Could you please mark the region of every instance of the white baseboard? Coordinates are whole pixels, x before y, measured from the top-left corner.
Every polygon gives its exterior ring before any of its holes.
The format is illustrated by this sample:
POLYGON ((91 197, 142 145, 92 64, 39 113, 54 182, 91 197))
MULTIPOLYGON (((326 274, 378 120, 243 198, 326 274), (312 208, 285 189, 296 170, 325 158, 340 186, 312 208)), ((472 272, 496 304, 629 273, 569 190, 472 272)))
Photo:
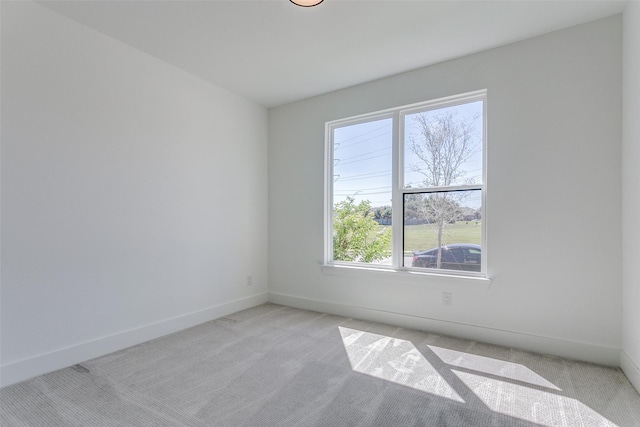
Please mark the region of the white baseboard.
POLYGON ((571 359, 615 367, 620 367, 620 349, 596 345, 587 343, 533 335, 511 331, 461 323, 447 321, 351 305, 298 297, 279 293, 269 293, 269 302, 276 304, 376 322, 384 323, 477 341, 571 359))
POLYGON ((623 349, 620 353, 620 366, 623 371, 631 383, 640 394, 640 369, 639 365, 634 362, 623 349))
POLYGON ((82 343, 4 365, 0 369, 0 386, 10 385, 42 374, 60 369, 95 358, 172 333, 249 308, 268 302, 268 293, 262 293, 182 315, 154 323, 82 343))

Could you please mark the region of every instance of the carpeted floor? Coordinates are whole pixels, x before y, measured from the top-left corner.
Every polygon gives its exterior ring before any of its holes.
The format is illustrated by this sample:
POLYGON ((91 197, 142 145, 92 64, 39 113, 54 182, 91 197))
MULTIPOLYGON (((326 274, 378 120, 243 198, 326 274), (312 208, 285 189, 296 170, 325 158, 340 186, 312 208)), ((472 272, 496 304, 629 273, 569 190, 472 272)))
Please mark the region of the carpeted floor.
POLYGON ((620 370, 422 332, 274 305, 266 304, 106 356, 0 389, 0 426, 18 426, 358 426, 640 426, 640 397, 620 370))

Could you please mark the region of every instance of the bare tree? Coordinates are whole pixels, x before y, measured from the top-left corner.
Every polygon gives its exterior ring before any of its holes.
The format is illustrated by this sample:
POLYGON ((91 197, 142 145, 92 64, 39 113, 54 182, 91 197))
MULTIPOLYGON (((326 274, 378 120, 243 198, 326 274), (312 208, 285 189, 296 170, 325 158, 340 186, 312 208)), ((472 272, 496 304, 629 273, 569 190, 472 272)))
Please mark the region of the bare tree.
MULTIPOLYGON (((444 112, 437 114, 422 113, 415 115, 415 121, 419 131, 419 137, 410 138, 409 147, 418 159, 411 167, 413 171, 424 176, 423 183, 425 187, 445 187, 458 183, 459 179, 465 176, 466 172, 463 168, 466 161, 479 151, 474 133, 473 120, 458 117, 450 112, 444 112)), ((450 192, 444 191, 424 194, 424 214, 434 228, 437 234, 438 250, 436 268, 441 268, 442 242, 443 232, 446 225, 457 220, 460 214, 460 205, 467 193, 463 192, 450 192)))

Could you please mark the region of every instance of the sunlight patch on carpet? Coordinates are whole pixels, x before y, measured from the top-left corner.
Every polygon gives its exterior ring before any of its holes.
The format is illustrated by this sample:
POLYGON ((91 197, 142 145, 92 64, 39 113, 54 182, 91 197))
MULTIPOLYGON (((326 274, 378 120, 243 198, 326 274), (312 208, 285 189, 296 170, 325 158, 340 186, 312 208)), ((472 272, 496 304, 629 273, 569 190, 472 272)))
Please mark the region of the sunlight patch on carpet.
POLYGON ((516 384, 456 370, 451 371, 492 411, 534 423, 541 426, 585 426, 618 427, 618 426, 578 400, 558 394, 516 384))
POLYGON ((353 371, 368 375, 418 390, 463 403, 465 402, 410 341, 395 338, 352 329, 339 327, 340 334, 353 371))
POLYGON ((552 389, 557 391, 561 391, 561 389, 529 368, 523 365, 501 360, 458 351, 429 345, 429 348, 445 363, 454 366, 468 369, 487 374, 499 376, 509 379, 552 389))

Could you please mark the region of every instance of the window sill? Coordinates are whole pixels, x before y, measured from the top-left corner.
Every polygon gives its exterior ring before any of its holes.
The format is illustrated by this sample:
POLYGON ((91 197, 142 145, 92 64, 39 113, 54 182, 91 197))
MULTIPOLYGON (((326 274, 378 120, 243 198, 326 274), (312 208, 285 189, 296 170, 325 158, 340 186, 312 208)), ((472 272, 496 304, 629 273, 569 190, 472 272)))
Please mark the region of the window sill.
POLYGON ((491 279, 483 276, 471 275, 439 273, 428 271, 420 271, 387 267, 371 267, 364 265, 324 264, 321 266, 323 274, 338 276, 368 278, 384 280, 390 280, 402 282, 418 283, 427 285, 448 286, 458 286, 483 290, 488 290, 491 285, 491 279))

